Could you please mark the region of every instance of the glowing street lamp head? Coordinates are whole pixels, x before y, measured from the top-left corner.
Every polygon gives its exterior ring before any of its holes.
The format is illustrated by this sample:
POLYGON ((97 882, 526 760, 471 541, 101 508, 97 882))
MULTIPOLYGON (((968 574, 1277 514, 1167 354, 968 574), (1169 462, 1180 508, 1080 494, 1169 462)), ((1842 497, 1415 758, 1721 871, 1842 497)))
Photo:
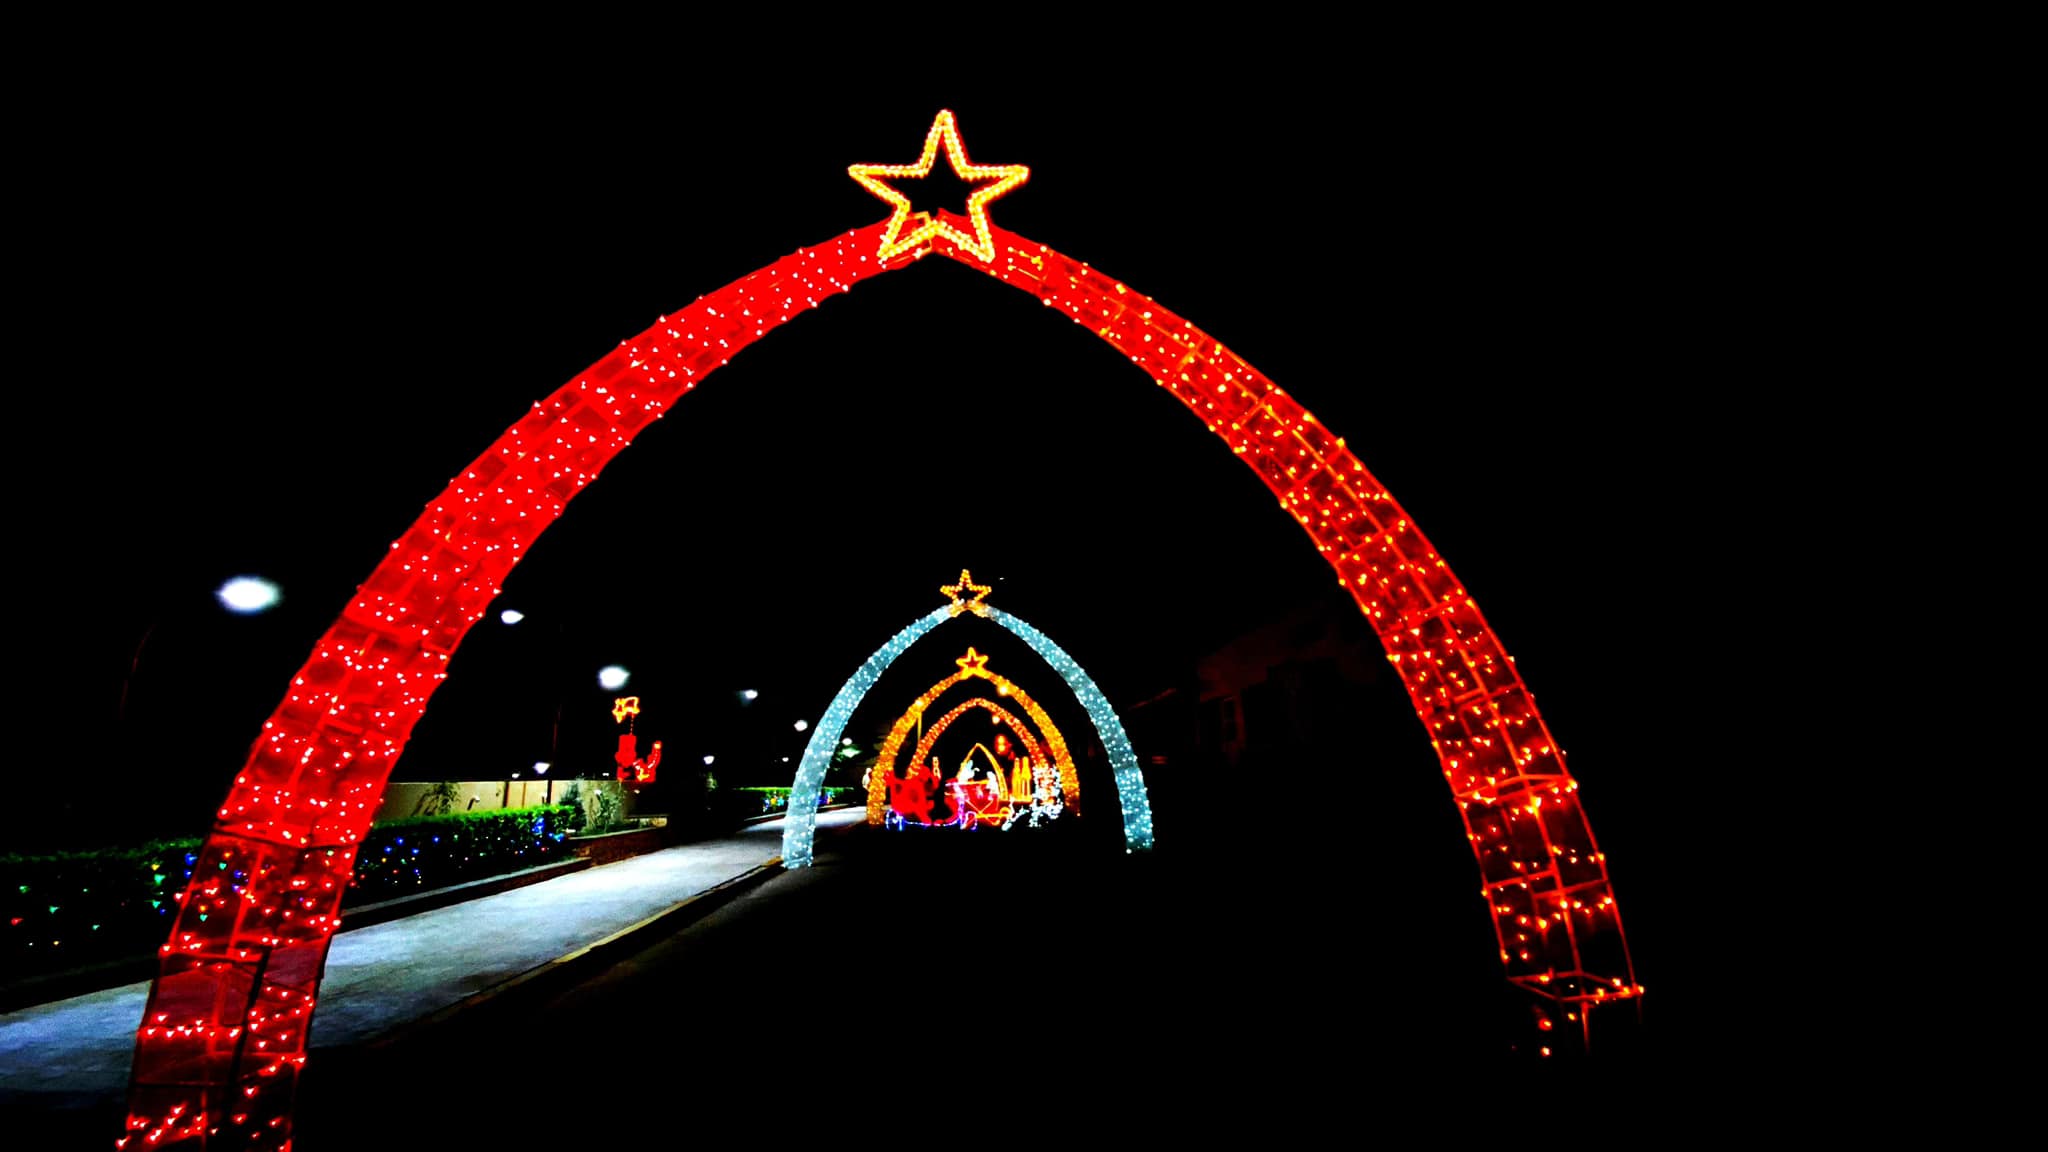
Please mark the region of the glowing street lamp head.
POLYGON ((523 613, 514 609, 506 609, 500 613, 500 621, 506 625, 515 625, 525 618, 523 613))
POLYGON ((601 669, 598 673, 598 680, 601 687, 608 691, 616 690, 623 687, 629 679, 630 673, 621 666, 610 665, 601 669))
POLYGON ((216 591, 216 598, 229 611, 243 616, 260 613, 276 605, 281 598, 278 586, 269 580, 253 576, 240 576, 227 581, 216 591))
POLYGON ((757 699, 759 694, 757 690, 747 689, 739 692, 738 695, 743 703, 749 703, 757 699))
POLYGON ((808 720, 800 719, 794 722, 794 731, 801 732, 806 731, 809 727, 808 720))
POLYGON ((544 775, 552 766, 550 762, 544 761, 536 761, 533 766, 533 771, 538 775, 544 775))

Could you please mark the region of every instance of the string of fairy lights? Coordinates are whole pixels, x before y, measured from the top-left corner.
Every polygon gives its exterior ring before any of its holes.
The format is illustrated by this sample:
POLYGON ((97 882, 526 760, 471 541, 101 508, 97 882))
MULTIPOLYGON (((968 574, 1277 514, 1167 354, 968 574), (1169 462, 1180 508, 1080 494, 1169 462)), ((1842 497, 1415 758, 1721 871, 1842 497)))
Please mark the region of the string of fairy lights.
MULTIPOLYGON (((138 1031, 122 1146, 218 1141, 239 1148, 285 1148, 291 1143, 291 1105, 309 1019, 349 870, 392 769, 456 650, 533 543, 618 454, 706 377, 768 332, 874 275, 938 253, 1019 288, 1095 333, 1185 404, 1254 471, 1313 540, 1378 633, 1435 746, 1472 841, 1509 979, 1563 1003, 1584 1028, 1589 1004, 1640 996, 1604 863, 1558 750, 1510 660, 1449 568, 1359 460, 1302 406, 1197 327, 1093 268, 988 223, 987 204, 1028 178, 1028 168, 969 164, 951 113, 940 113, 913 165, 859 165, 849 174, 892 205, 891 218, 797 251, 658 320, 537 404, 452 481, 396 542, 313 649, 259 734, 201 849, 138 1031), (940 149, 958 176, 976 184, 967 215, 916 214, 888 182, 928 175, 940 149)), ((1089 678, 1040 633, 991 609, 986 614, 1030 643, 1080 696, 1112 760, 1128 849, 1150 848, 1154 836, 1140 773, 1112 709, 1089 678)), ((817 790, 843 715, 828 741, 821 722, 799 768, 784 855, 793 866, 810 861, 817 790)), ((938 609, 893 638, 833 700, 847 712, 894 655, 958 610, 938 609)))

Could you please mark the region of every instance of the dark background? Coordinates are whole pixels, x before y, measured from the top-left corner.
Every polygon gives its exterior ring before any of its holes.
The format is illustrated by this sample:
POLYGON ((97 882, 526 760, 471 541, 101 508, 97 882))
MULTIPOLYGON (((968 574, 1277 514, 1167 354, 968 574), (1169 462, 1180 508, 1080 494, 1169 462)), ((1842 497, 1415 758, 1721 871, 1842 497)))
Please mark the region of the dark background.
MULTIPOLYGON (((996 223, 1096 266, 1206 329, 1332 426, 1411 514, 1478 600, 1563 743, 1611 867, 1645 983, 1687 978, 1724 946, 1700 924, 1712 869, 1767 839, 1719 786, 1756 765, 1741 669, 1795 657, 1757 652, 1756 564, 1789 514, 1759 492, 1799 449, 1787 426, 1802 400, 1772 356, 1797 288, 1773 265, 1813 151, 1749 86, 1674 54, 1471 57, 1440 49, 1407 64, 1295 84, 1067 83, 937 77, 794 91, 525 82, 511 63, 459 80, 429 67, 127 70, 119 111, 33 129, 36 210, 23 224, 50 361, 17 386, 17 427, 49 460, 21 475, 17 555, 47 592, 21 601, 18 782, 49 781, 18 844, 200 830, 312 642, 424 505, 532 404, 661 316, 789 252, 886 215, 844 166, 912 160, 937 109, 953 108, 974 161, 1031 164, 1033 179, 991 209, 996 223), (211 591, 244 571, 276 579, 286 600, 261 618, 226 617, 211 591)), ((516 630, 488 618, 470 635, 396 771, 396 779, 495 778, 545 756, 561 706, 558 764, 607 771, 612 727, 596 666, 632 668, 644 735, 678 757, 798 754, 793 719, 816 720, 842 679, 969 565, 1000 605, 1061 642, 1122 709, 1184 679, 1197 658, 1250 627, 1336 590, 1334 575, 1262 486, 1180 405, 1086 331, 971 270, 936 259, 862 285, 744 352, 621 456, 534 549, 495 604, 528 613, 516 630)), ((1375 842, 1468 901, 1472 863, 1425 737, 1391 677, 1365 687, 1355 759, 1301 765, 1200 798, 1153 781, 1209 848, 1257 863, 1307 843, 1334 869, 1375 842)), ((932 638, 872 695, 853 732, 878 730, 988 627, 932 638)), ((992 663, 1049 702, 1058 685, 1024 678, 1021 646, 992 663)))

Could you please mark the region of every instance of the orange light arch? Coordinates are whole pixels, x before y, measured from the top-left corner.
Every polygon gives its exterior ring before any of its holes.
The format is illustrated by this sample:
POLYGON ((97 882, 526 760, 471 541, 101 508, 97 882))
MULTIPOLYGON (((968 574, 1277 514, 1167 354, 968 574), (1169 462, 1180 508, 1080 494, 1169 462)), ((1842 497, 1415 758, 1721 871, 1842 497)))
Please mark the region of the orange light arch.
MULTIPOLYGON (((922 764, 937 740, 966 712, 978 708, 988 711, 993 720, 1007 726, 1019 739, 1024 746, 1027 762, 1042 765, 1048 763, 1045 753, 1030 728, 1006 709, 983 697, 974 697, 947 711, 925 731, 907 763, 914 765, 922 764)), ((893 771, 893 764, 888 767, 893 771)))
MULTIPOLYGON (((1059 774, 1063 802, 1078 815, 1080 810, 1078 779, 1065 738, 1042 707, 1013 682, 986 669, 986 659, 970 648, 967 656, 958 662, 961 670, 933 685, 918 697, 894 723, 881 746, 869 782, 867 812, 869 825, 884 824, 888 802, 887 783, 902 747, 922 712, 954 686, 973 678, 987 678, 1000 695, 1016 700, 1040 731, 1044 733, 1051 759, 1059 774)), ((1018 732, 1014 718, 984 699, 970 700, 945 715, 917 745, 911 763, 921 763, 931 741, 959 713, 978 704, 1007 719, 1018 732)))

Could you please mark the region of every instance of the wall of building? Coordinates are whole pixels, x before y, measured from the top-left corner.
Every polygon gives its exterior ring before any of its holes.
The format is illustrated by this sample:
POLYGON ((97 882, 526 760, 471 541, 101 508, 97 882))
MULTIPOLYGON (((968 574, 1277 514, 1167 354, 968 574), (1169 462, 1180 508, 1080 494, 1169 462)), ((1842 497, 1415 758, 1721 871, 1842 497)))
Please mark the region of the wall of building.
MULTIPOLYGON (((632 792, 615 780, 518 780, 456 782, 457 795, 449 810, 453 812, 478 811, 559 803, 572 784, 579 786, 587 818, 593 814, 595 798, 602 792, 617 794, 622 801, 621 816, 632 815, 635 798, 632 792)), ((378 822, 424 814, 424 801, 435 784, 431 782, 395 782, 389 784, 374 820, 378 822)))

